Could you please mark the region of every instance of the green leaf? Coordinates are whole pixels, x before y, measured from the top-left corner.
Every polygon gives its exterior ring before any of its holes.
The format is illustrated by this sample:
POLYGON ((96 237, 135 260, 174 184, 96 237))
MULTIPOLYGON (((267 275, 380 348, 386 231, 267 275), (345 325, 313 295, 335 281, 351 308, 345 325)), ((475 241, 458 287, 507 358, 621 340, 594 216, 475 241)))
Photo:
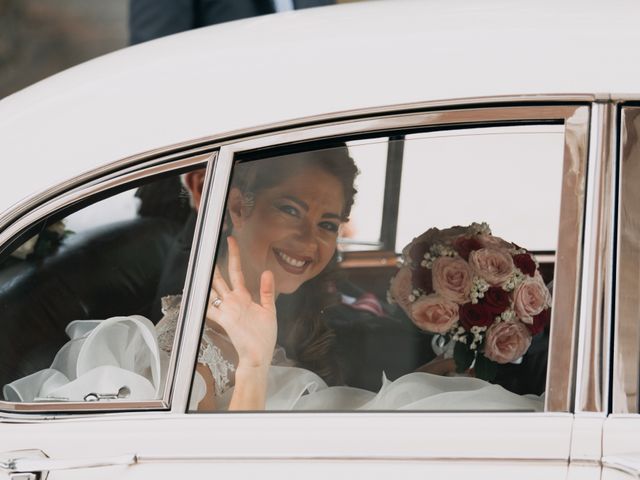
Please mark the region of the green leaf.
POLYGON ((484 355, 481 354, 476 357, 475 371, 476 377, 490 382, 494 380, 497 374, 498 364, 486 358, 484 355))
POLYGON ((463 373, 469 369, 475 357, 475 353, 469 349, 467 345, 460 342, 456 342, 454 349, 454 358, 456 366, 456 373, 463 373))

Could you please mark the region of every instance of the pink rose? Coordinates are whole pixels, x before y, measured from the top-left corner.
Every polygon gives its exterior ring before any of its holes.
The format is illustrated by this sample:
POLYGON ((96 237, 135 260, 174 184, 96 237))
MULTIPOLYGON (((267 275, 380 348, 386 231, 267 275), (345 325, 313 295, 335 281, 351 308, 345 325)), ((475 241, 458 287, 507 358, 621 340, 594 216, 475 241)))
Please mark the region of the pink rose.
POLYGON ((501 321, 493 324, 488 328, 485 339, 484 348, 484 355, 489 359, 501 364, 509 363, 517 359, 526 353, 531 343, 531 336, 524 324, 518 321, 501 321))
POLYGON ((514 270, 514 264, 511 255, 504 250, 490 247, 471 252, 469 256, 469 263, 477 275, 484 279, 492 286, 500 286, 511 276, 514 270))
POLYGON ((412 304, 412 311, 410 316, 415 324, 421 329, 433 333, 445 333, 458 322, 459 314, 458 305, 437 294, 430 295, 421 297, 412 304))
POLYGON ((470 292, 472 284, 472 271, 468 263, 460 257, 439 257, 433 262, 432 271, 433 287, 435 292, 446 298, 459 304, 466 303, 469 299, 470 292))
POLYGON ((499 237, 491 235, 481 234, 476 236, 477 241, 485 248, 508 249, 514 248, 512 244, 499 237))
POLYGON ((532 278, 527 276, 517 288, 514 294, 514 310, 521 321, 527 324, 533 324, 533 317, 541 313, 544 308, 550 304, 551 296, 539 273, 532 278))
POLYGON ((411 302, 409 299, 413 289, 412 282, 412 272, 409 267, 405 266, 398 271, 391 281, 389 289, 390 296, 410 317, 411 313, 411 302))

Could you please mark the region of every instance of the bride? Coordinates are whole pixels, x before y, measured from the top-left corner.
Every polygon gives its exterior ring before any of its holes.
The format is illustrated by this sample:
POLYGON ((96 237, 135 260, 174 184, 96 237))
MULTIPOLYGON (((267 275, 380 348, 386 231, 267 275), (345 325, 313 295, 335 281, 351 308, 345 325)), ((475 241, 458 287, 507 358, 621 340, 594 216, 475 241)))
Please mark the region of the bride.
MULTIPOLYGON (((203 411, 222 410, 273 410, 306 409, 314 410, 395 409, 477 410, 481 409, 542 410, 540 397, 517 395, 477 378, 438 376, 427 372, 440 372, 438 363, 408 374, 392 382, 385 379, 379 393, 343 386, 339 366, 335 359, 334 335, 323 319, 324 308, 335 302, 337 295, 331 288, 336 270, 336 244, 341 225, 348 219, 356 191, 353 184, 358 170, 345 147, 246 162, 236 165, 228 197, 226 218, 213 277, 191 399, 191 407, 203 411)), ((129 400, 157 398, 161 393, 166 366, 173 342, 181 297, 177 296, 163 298, 164 318, 154 327, 149 320, 135 316, 96 321, 72 322, 67 331, 72 339, 58 354, 51 368, 4 386, 5 398, 12 401, 99 399, 100 392, 113 392, 103 399, 118 398, 125 384, 129 400)), ((200 205, 204 173, 196 170, 184 177, 196 210, 200 205)))
MULTIPOLYGON (((200 410, 283 410, 420 409, 461 410, 495 409, 542 410, 542 399, 536 396, 520 396, 477 378, 438 376, 433 374, 453 373, 450 362, 439 359, 392 382, 384 378, 382 387, 377 393, 342 385, 341 373, 333 351, 333 332, 324 324, 323 309, 337 300, 329 288, 336 269, 335 258, 336 244, 340 227, 348 218, 355 194, 354 183, 357 170, 345 147, 240 164, 235 170, 228 199, 223 241, 214 272, 191 403, 200 410)), ((161 345, 171 345, 177 314, 176 309, 158 324, 161 345)), ((202 179, 188 178, 187 182, 196 206, 199 202, 202 179)))

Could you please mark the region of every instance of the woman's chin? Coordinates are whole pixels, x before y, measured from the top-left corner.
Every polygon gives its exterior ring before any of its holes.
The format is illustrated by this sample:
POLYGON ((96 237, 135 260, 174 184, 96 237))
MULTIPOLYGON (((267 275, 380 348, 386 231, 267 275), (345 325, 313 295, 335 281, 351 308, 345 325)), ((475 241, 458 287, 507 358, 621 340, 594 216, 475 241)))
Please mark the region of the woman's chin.
POLYGON ((279 294, 291 294, 298 290, 300 286, 301 286, 303 282, 296 282, 281 280, 279 283, 277 277, 275 280, 277 292, 279 294))

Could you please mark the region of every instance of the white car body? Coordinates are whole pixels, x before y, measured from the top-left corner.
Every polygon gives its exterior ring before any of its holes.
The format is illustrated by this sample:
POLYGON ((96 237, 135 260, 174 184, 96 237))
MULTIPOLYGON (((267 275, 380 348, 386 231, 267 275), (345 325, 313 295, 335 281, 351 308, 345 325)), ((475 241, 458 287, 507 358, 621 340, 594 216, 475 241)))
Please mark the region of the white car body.
MULTIPOLYGON (((228 147, 230 152, 306 135, 310 138, 350 122, 364 122, 358 128, 373 128, 381 115, 444 109, 527 104, 586 106, 591 109, 590 156, 608 147, 601 134, 612 102, 640 100, 638 51, 640 4, 631 0, 574 2, 493 0, 405 1, 391 0, 326 7, 261 17, 191 31, 115 52, 61 73, 0 101, 0 158, 6 171, 0 180, 0 225, 6 230, 15 222, 28 221, 31 209, 90 182, 165 154, 214 144, 228 147)), ((573 335, 579 338, 574 364, 567 367, 576 379, 567 408, 541 413, 434 412, 185 414, 191 378, 177 378, 166 407, 120 412, 68 414, 12 411, 0 412, 0 477, 48 470, 50 479, 225 477, 229 478, 368 477, 520 479, 614 479, 640 472, 640 415, 615 411, 609 402, 610 330, 588 302, 598 298, 591 286, 611 281, 611 270, 596 270, 604 259, 593 252, 602 238, 589 231, 585 235, 580 312, 573 335), (603 386, 596 403, 590 380, 596 371, 603 386), (23 450, 42 450, 49 458, 40 459, 23 450), (23 459, 12 466, 6 459, 23 459)), ((192 337, 175 367, 187 372, 198 342, 192 337)), ((597 194, 585 207, 587 228, 597 224, 597 194)), ((213 188, 223 188, 224 163, 214 179, 213 188)), ((598 185, 588 184, 588 195, 598 193, 598 185)), ((194 320, 185 329, 198 327, 194 320)))

